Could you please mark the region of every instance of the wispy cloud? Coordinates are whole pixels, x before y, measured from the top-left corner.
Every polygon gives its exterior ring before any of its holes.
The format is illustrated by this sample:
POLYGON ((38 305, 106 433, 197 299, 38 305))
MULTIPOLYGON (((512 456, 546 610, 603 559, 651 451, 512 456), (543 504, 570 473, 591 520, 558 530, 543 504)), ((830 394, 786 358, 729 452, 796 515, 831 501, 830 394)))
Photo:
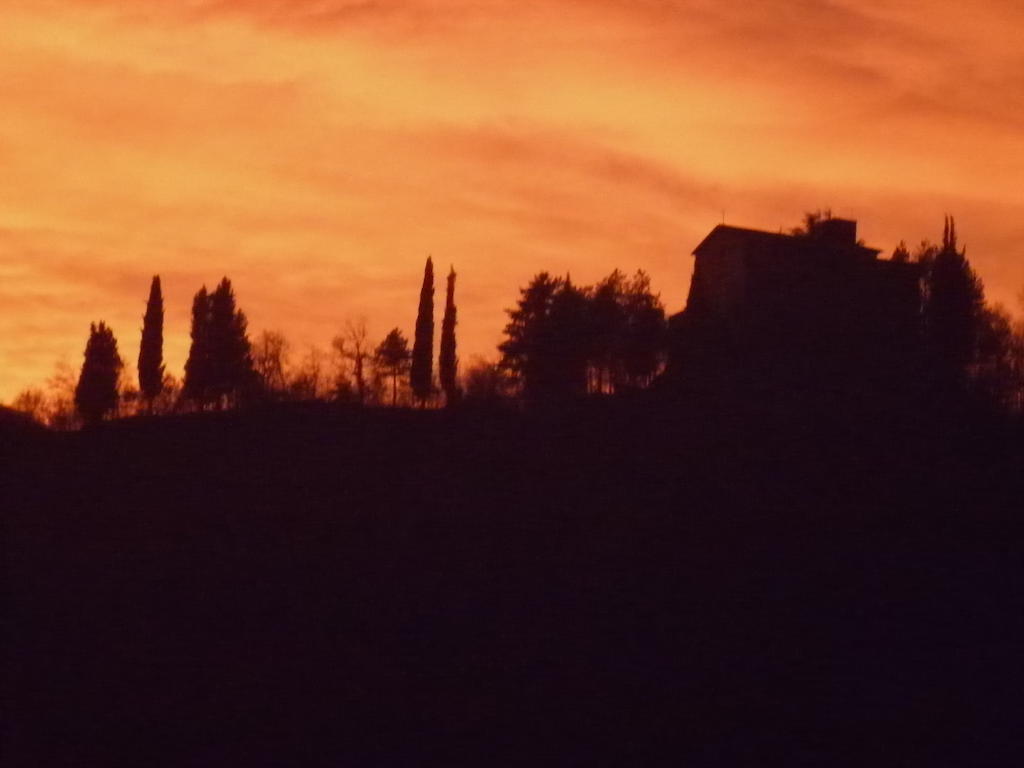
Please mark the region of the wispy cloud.
POLYGON ((0 144, 0 399, 47 375, 56 358, 78 359, 89 321, 103 317, 114 325, 127 358, 135 355, 142 302, 152 272, 162 273, 168 302, 168 359, 179 370, 187 348, 188 302, 199 284, 230 274, 254 328, 280 327, 300 344, 326 343, 348 314, 367 314, 378 332, 411 324, 422 261, 427 253, 458 266, 464 356, 492 351, 517 286, 542 267, 591 280, 614 267, 649 269, 671 309, 682 307, 691 263, 688 250, 724 215, 730 221, 771 228, 792 224, 806 208, 826 205, 861 219, 864 236, 883 248, 929 236, 944 212, 954 212, 991 295, 1010 304, 1024 280, 1021 120, 1024 113, 1024 51, 1018 44, 1024 9, 1009 0, 959 4, 944 0, 776 0, 744 5, 701 0, 378 0, 9 0, 0 37, 0 74, 4 95, 0 144))

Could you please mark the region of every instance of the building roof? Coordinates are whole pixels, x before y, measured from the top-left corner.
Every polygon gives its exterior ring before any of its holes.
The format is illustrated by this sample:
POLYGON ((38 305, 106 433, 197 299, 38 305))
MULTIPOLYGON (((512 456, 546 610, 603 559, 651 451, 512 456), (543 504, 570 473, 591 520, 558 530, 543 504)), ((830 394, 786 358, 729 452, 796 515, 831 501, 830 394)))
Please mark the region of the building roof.
POLYGON ((856 241, 856 222, 834 219, 842 228, 844 235, 853 235, 846 239, 841 239, 831 236, 818 235, 814 236, 785 234, 731 226, 723 224, 715 227, 694 250, 694 255, 729 247, 744 246, 759 249, 769 248, 774 249, 800 250, 819 249, 824 246, 831 249, 854 252, 875 259, 881 250, 866 247, 856 241))

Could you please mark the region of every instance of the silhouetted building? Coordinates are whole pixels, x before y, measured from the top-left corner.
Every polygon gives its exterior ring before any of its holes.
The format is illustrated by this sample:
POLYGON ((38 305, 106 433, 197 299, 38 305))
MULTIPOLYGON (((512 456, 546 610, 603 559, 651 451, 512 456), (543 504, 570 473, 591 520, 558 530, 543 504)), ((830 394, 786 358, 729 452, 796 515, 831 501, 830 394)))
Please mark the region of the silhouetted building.
POLYGON ((919 265, 878 259, 879 250, 864 246, 857 238, 856 221, 829 218, 812 223, 809 231, 793 234, 774 233, 723 225, 718 226, 694 249, 695 263, 686 309, 671 319, 675 338, 670 369, 673 375, 727 377, 759 385, 798 383, 829 386, 840 380, 882 380, 894 375, 909 351, 915 349, 920 315, 919 265))

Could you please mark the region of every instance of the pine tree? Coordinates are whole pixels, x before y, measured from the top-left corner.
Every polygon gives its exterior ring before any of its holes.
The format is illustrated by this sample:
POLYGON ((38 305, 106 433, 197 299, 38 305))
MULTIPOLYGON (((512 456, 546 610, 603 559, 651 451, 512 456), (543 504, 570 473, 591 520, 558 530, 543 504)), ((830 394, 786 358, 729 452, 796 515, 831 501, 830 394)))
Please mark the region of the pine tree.
POLYGON ((374 357, 375 367, 380 375, 389 376, 392 380, 392 406, 397 405, 398 380, 409 371, 409 363, 410 355, 407 340, 398 328, 393 328, 377 348, 374 357))
POLYGON ((153 276, 150 293, 144 317, 138 361, 138 374, 140 393, 151 409, 154 400, 160 395, 163 387, 164 368, 162 356, 164 311, 160 280, 159 276, 153 276))
POLYGON ((118 401, 118 380, 123 364, 118 352, 116 340, 111 330, 104 322, 90 325, 90 335, 85 349, 83 366, 75 391, 75 405, 85 424, 92 424, 101 421, 104 416, 116 408, 118 401))
POLYGON ((585 394, 587 385, 587 373, 593 341, 593 328, 589 290, 575 286, 567 275, 560 289, 553 297, 548 318, 550 329, 547 335, 542 357, 544 364, 544 394, 558 400, 585 394))
POLYGON ((504 330, 506 338, 499 346, 502 357, 500 365, 516 383, 525 397, 529 400, 541 395, 544 389, 548 364, 546 352, 550 345, 549 338, 551 330, 549 318, 554 297, 561 289, 562 281, 546 272, 541 272, 535 276, 527 287, 520 289, 520 297, 515 308, 508 310, 509 321, 504 330))
POLYGON ((447 279, 446 303, 442 326, 439 357, 439 372, 441 384, 445 394, 446 404, 450 406, 456 404, 462 395, 457 380, 458 363, 456 341, 457 309, 454 302, 454 297, 456 274, 452 266, 447 279))
POLYGON ((254 391, 258 382, 247 332, 247 320, 243 312, 236 308, 235 298, 230 281, 225 276, 213 292, 208 295, 205 285, 195 296, 192 312, 192 343, 185 369, 183 396, 203 407, 212 404, 221 408, 254 391))
POLYGON ((658 296, 652 293, 648 276, 641 270, 629 279, 616 269, 594 287, 576 287, 568 276, 563 279, 553 278, 547 273, 539 273, 521 293, 517 308, 508 311, 510 320, 505 329, 506 340, 498 346, 502 355, 501 368, 511 376, 527 400, 575 397, 587 391, 609 393, 625 388, 648 387, 661 368, 666 353, 667 327, 664 308, 658 296))
POLYGON ((192 309, 191 328, 191 346, 185 366, 185 375, 182 393, 182 397, 195 403, 201 407, 208 403, 210 396, 210 343, 209 339, 210 317, 210 302, 206 287, 204 285, 194 297, 192 309))
POLYGON ((624 308, 625 276, 616 268, 612 273, 597 284, 591 292, 590 299, 591 332, 589 354, 591 358, 594 382, 592 389, 598 392, 607 393, 613 392, 622 376, 618 359, 622 350, 626 319, 624 308))
POLYGON ((423 405, 433 392, 433 373, 432 369, 433 353, 433 333, 434 329, 433 308, 434 284, 432 259, 428 257, 425 267, 416 322, 410 374, 410 385, 414 396, 423 405))
POLYGON ((250 391, 256 379, 250 344, 247 334, 247 320, 243 312, 236 308, 236 301, 230 281, 225 276, 209 298, 209 325, 208 332, 209 354, 209 379, 210 395, 219 408, 250 391))
POLYGON ((582 394, 586 389, 587 369, 592 341, 592 328, 588 290, 576 287, 569 278, 552 278, 547 272, 539 273, 521 293, 517 308, 508 311, 510 321, 505 328, 506 340, 498 347, 502 354, 501 366, 517 381, 526 400, 558 399, 582 394))

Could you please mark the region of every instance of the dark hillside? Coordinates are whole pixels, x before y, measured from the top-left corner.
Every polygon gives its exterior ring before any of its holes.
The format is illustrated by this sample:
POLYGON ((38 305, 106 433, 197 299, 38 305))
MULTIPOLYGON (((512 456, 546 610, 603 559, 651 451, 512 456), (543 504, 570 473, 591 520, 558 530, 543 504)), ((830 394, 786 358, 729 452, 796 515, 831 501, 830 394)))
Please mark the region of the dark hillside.
POLYGON ((30 417, 22 413, 0 405, 0 455, 4 455, 20 446, 25 442, 39 436, 44 432, 45 428, 30 417))
POLYGON ((765 764, 985 764, 1023 748, 1019 727, 1022 570, 1022 444, 1020 431, 980 415, 945 420, 846 413, 841 417, 798 418, 715 406, 670 409, 620 401, 545 414, 338 409, 324 404, 113 423, 79 433, 38 435, 12 457, 5 514, 11 625, 8 644, 12 693, 4 738, 5 766, 582 764, 765 764))

